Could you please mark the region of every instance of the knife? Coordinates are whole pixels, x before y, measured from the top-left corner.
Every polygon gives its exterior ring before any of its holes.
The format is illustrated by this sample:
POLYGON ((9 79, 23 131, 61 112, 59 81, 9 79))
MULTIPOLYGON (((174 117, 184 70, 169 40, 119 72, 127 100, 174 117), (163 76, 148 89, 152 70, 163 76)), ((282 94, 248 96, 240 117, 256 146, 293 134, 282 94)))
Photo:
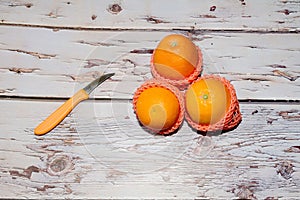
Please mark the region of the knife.
POLYGON ((71 112, 75 107, 80 102, 89 98, 89 94, 97 87, 102 83, 109 78, 114 75, 114 73, 110 73, 108 74, 102 75, 102 76, 96 79, 82 89, 81 89, 70 98, 56 110, 42 122, 35 128, 34 133, 36 135, 43 135, 49 132, 53 129, 71 112))

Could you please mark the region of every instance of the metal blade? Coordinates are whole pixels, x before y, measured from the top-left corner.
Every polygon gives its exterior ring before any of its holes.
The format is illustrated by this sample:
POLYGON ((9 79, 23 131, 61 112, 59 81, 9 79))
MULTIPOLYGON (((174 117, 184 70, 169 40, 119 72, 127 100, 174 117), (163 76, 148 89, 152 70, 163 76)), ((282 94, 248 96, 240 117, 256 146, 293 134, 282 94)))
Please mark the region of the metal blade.
POLYGON ((115 74, 116 73, 108 73, 110 74, 105 74, 98 78, 93 81, 85 87, 82 89, 85 90, 86 93, 89 94, 102 83, 109 78, 115 74))

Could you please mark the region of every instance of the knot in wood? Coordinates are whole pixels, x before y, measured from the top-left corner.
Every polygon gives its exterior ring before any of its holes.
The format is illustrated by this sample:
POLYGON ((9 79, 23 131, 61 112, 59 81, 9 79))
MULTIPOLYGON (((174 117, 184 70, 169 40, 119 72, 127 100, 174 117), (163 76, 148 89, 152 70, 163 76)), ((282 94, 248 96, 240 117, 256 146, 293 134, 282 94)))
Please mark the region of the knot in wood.
POLYGON ((277 170, 277 174, 280 174, 283 178, 288 179, 292 178, 292 174, 294 171, 293 167, 294 167, 292 163, 289 161, 285 161, 281 162, 275 165, 275 166, 277 170))
POLYGON ((113 4, 109 5, 109 6, 107 10, 109 11, 109 12, 113 14, 117 14, 122 11, 122 7, 118 4, 113 4))
POLYGON ((73 169, 73 165, 72 161, 70 157, 65 155, 60 155, 55 157, 49 161, 48 169, 47 170, 50 175, 52 175, 59 176, 67 173, 73 169))

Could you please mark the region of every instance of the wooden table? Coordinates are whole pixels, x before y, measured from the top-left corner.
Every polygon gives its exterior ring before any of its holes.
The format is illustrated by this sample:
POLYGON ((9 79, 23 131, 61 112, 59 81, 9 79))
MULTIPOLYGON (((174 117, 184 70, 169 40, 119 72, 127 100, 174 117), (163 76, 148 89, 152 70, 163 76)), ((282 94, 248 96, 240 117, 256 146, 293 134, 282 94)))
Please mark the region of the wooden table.
POLYGON ((213 199, 247 198, 252 199, 297 199, 300 195, 300 103, 300 37, 300 0, 244 0, 162 1, 156 0, 50 1, 24 0, 14 1, 2 0, 0 4, 0 141, 0 189, 2 198, 79 198, 182 199, 206 198, 213 199), (189 37, 203 50, 203 74, 217 74, 226 78, 235 86, 244 120, 235 130, 214 136, 203 136, 196 133, 185 122, 177 133, 168 137, 151 135, 140 126, 133 112, 131 100, 134 92, 144 81, 152 77, 149 66, 152 51, 163 37, 172 33, 180 33, 189 37), (33 135, 33 129, 46 117, 76 91, 103 72, 113 72, 117 74, 93 91, 91 99, 79 104, 63 122, 50 133, 41 137, 33 135))

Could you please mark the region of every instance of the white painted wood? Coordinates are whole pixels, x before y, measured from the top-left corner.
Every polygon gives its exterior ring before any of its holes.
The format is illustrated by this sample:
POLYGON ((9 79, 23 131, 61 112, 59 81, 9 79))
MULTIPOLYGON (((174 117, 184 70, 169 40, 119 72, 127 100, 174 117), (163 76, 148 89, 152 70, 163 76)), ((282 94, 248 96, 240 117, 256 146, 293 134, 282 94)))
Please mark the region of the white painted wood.
POLYGON ((33 128, 62 102, 15 100, 14 101, 2 99, 0 103, 0 139, 1 145, 0 152, 0 179, 1 197, 6 198, 117 198, 163 198, 188 199, 201 198, 218 199, 251 198, 263 199, 272 197, 282 199, 295 199, 299 197, 300 164, 299 149, 299 104, 241 104, 241 109, 243 116, 243 120, 236 130, 218 135, 205 137, 197 134, 185 123, 177 133, 169 137, 151 135, 142 129, 135 118, 130 101, 89 101, 81 103, 60 125, 49 134, 39 137, 33 135, 33 128), (280 167, 285 164, 291 167, 280 167))
MULTIPOLYGON (((116 74, 111 80, 106 82, 93 93, 95 98, 120 98, 131 99, 134 91, 146 80, 151 78, 149 64, 152 51, 163 37, 172 33, 186 33, 173 31, 85 31, 63 30, 55 32, 50 29, 15 27, 1 27, 0 28, 0 48, 0 96, 55 97, 65 98, 69 97, 78 89, 83 86, 103 72, 115 72, 116 74)), ((266 34, 252 33, 212 32, 204 33, 198 32, 189 36, 202 49, 204 64, 203 74, 214 73, 225 77, 230 80, 235 87, 239 99, 284 100, 300 100, 299 45, 298 34, 282 34, 270 33, 266 34)))
POLYGON ((59 198, 76 199, 117 199, 194 199, 198 198, 217 199, 297 199, 300 195, 299 188, 300 182, 299 129, 300 112, 299 27, 300 0, 241 0, 163 1, 155 0, 51 1, 21 0, 15 1, 1 0, 0 5, 0 183, 1 198, 55 199, 59 198), (235 88, 239 99, 245 101, 240 104, 243 120, 237 129, 226 133, 207 136, 199 135, 185 123, 176 134, 166 137, 149 134, 139 124, 132 110, 131 100, 134 90, 151 77, 149 66, 151 53, 162 37, 172 33, 182 33, 191 38, 202 50, 204 61, 204 74, 218 74, 229 79, 235 88), (64 101, 54 98, 66 98, 104 72, 116 72, 115 76, 96 89, 92 96, 101 100, 90 100, 80 103, 62 123, 50 133, 40 137, 34 136, 33 129, 64 101), (244 103, 249 99, 261 103, 244 103), (283 102, 270 103, 270 99, 283 102), (283 103, 287 99, 295 102, 283 103))
POLYGON ((182 1, 178 0, 174 1, 146 0, 147 1, 131 0, 104 0, 100 2, 95 0, 81 1, 51 1, 43 2, 37 0, 23 1, 24 0, 12 1, 5 0, 0 2, 0 24, 45 26, 47 27, 84 28, 117 29, 164 29, 215 30, 278 31, 288 32, 291 31, 299 31, 300 24, 299 17, 300 6, 298 0, 256 0, 246 1, 232 0, 224 1, 220 0, 182 1), (109 9, 113 5, 113 9, 109 9))

